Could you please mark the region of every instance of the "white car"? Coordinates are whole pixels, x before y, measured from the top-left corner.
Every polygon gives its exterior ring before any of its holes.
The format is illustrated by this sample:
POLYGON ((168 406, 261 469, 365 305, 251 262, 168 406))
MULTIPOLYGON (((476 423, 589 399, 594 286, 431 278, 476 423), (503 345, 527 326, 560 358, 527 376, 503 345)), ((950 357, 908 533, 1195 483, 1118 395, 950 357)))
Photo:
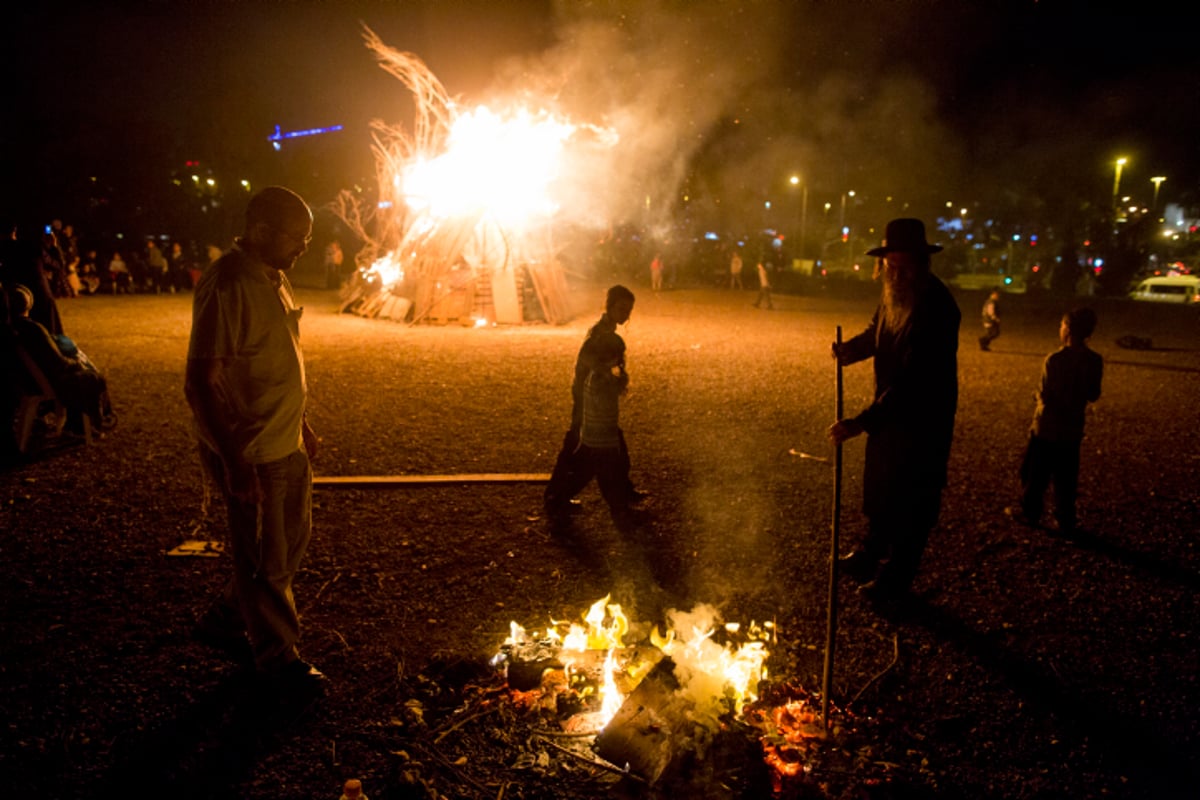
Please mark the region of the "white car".
POLYGON ((1130 294, 1133 300, 1179 303, 1190 305, 1200 305, 1200 275, 1172 275, 1152 277, 1142 280, 1130 294))

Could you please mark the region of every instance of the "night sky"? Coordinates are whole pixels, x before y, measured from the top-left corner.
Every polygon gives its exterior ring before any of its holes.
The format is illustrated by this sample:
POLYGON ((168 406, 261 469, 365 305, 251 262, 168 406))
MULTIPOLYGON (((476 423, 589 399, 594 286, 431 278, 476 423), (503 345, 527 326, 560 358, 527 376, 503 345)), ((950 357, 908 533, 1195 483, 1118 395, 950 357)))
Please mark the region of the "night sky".
POLYGON ((403 123, 410 113, 404 87, 380 70, 362 40, 364 23, 392 47, 419 54, 452 94, 470 103, 525 90, 549 97, 577 116, 625 123, 629 170, 663 185, 680 185, 693 158, 706 163, 712 188, 744 199, 770 192, 776 177, 800 170, 815 192, 906 193, 920 209, 945 200, 984 203, 1010 192, 1037 195, 1049 202, 1106 201, 1117 156, 1127 156, 1122 190, 1149 202, 1152 175, 1164 175, 1163 200, 1193 194, 1200 176, 1197 63, 1187 15, 1144 3, 1099 12, 1083 2, 897 2, 791 3, 739 2, 203 2, 91 4, 49 3, 11 13, 3 34, 8 103, 0 166, 6 206, 52 207, 76 191, 83 174, 137 186, 193 159, 262 180, 288 180, 297 163, 272 151, 266 139, 277 123, 285 130, 340 124, 346 129, 307 146, 329 185, 372 178, 369 120, 403 123))

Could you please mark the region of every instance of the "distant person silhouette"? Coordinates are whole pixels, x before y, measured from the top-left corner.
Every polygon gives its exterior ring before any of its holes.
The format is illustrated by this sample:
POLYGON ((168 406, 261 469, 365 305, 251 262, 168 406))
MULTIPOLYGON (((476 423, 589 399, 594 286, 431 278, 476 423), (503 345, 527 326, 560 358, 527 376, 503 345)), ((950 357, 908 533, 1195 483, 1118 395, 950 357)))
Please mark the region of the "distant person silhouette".
POLYGON ((988 351, 992 342, 999 337, 1001 332, 1000 323, 1000 290, 993 290, 989 294, 982 308, 981 314, 982 318, 983 333, 979 339, 979 345, 982 351, 988 351))
POLYGON ((742 277, 743 265, 743 261, 740 254, 735 250, 732 256, 730 264, 730 289, 743 289, 742 277))
POLYGON ((767 310, 773 309, 772 296, 772 287, 770 279, 769 266, 759 261, 756 267, 759 283, 759 292, 753 306, 758 309, 764 303, 767 310))

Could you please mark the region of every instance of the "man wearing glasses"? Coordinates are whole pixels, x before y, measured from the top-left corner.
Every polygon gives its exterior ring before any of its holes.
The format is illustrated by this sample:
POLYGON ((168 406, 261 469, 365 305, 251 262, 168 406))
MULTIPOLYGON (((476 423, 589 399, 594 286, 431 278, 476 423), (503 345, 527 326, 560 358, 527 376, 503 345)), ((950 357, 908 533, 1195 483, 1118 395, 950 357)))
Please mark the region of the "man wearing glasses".
POLYGON ((267 187, 249 201, 243 234, 232 248, 204 271, 195 289, 185 391, 194 415, 203 461, 227 501, 234 574, 218 598, 200 620, 195 633, 203 642, 251 656, 264 688, 286 697, 321 689, 326 676, 298 656, 299 623, 291 585, 310 539, 312 478, 310 459, 315 456, 317 439, 305 419, 306 381, 298 325, 301 314, 286 276, 311 241, 312 213, 296 193, 281 187, 267 187))

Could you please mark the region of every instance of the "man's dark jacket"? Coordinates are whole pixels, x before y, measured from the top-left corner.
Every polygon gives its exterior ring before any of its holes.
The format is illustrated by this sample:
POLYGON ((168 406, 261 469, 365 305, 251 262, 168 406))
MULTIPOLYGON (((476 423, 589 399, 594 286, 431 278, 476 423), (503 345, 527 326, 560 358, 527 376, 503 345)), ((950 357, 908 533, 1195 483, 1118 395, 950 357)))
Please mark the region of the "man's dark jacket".
POLYGON ((961 312, 945 285, 933 275, 926 276, 911 314, 898 331, 890 331, 882 323, 882 307, 878 308, 868 328, 845 343, 846 364, 874 357, 875 401, 856 418, 868 434, 864 478, 864 512, 869 516, 896 514, 923 516, 930 527, 936 521, 940 492, 945 485, 957 403, 957 347, 961 312))

